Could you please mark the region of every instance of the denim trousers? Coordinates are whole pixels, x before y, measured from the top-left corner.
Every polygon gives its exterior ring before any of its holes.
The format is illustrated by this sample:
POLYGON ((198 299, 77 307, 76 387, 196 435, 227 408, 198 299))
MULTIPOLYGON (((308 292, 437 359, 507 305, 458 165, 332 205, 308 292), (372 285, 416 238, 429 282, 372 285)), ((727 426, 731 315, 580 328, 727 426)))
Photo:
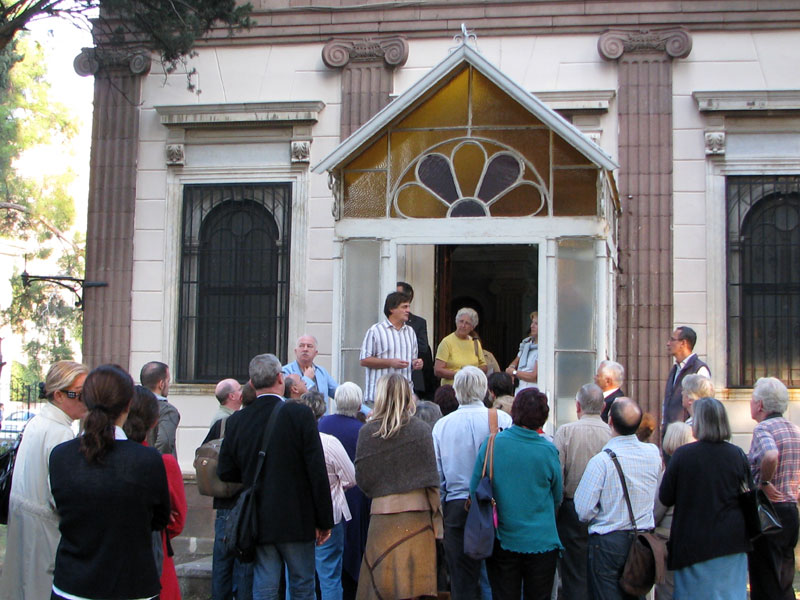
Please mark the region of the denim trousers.
POLYGON ((343 592, 341 576, 344 545, 344 530, 345 522, 343 518, 331 531, 331 537, 323 544, 315 548, 316 571, 319 581, 322 600, 342 600, 343 592))
POLYGON ((285 564, 288 571, 287 591, 293 600, 315 600, 315 541, 306 542, 291 542, 263 545, 257 547, 253 582, 253 600, 278 600, 281 572, 285 564))
POLYGON ((223 538, 226 524, 230 509, 217 509, 215 523, 215 535, 212 558, 212 600, 252 600, 253 572, 253 564, 242 563, 226 552, 223 545, 223 538))
POLYGON ((623 570, 633 538, 633 531, 617 531, 601 535, 593 534, 589 536, 587 560, 587 578, 589 594, 593 600, 632 600, 640 597, 625 593, 620 587, 618 582, 623 570))

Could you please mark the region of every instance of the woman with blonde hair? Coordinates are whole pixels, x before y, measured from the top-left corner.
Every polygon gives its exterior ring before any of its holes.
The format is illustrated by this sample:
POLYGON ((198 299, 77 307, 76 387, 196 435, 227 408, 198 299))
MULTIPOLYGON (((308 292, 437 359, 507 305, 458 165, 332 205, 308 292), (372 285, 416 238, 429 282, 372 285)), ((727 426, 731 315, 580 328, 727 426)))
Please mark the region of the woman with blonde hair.
POLYGON ((438 486, 439 481, 430 426, 414 416, 415 406, 408 381, 400 374, 382 376, 377 382, 374 410, 370 419, 359 432, 355 463, 357 484, 368 497, 372 498, 371 517, 357 592, 357 599, 387 598, 402 599, 437 595, 435 538, 443 537, 438 486))
POLYGON ((58 519, 48 480, 49 472, 48 464, 50 453, 55 446, 74 438, 73 421, 84 417, 87 411, 82 399, 82 390, 88 371, 85 365, 71 361, 58 361, 50 367, 44 383, 40 384, 40 397, 49 401, 42 404, 37 414, 27 423, 17 455, 11 491, 6 546, 6 553, 0 585, 0 596, 6 600, 29 599, 39 600, 50 597, 56 551, 60 538, 58 519))

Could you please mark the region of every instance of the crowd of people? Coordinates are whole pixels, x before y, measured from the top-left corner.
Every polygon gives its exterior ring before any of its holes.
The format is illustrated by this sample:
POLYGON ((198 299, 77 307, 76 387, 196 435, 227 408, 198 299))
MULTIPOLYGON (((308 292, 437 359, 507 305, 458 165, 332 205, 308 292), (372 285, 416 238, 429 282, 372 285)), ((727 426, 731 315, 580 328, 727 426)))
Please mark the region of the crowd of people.
MULTIPOLYGON (((577 420, 545 433, 550 411, 547 396, 538 389, 538 314, 532 313, 530 331, 508 369, 493 369, 476 333, 477 316, 471 308, 457 311, 456 328, 424 361, 411 321, 409 289, 401 281, 385 302, 385 320, 367 331, 359 360, 366 370, 364 385, 338 382, 317 362, 317 339, 305 334, 296 341, 295 360, 284 365, 271 353, 250 360, 246 385, 226 378, 215 387, 219 405, 205 441, 220 440, 217 475, 231 490, 213 500, 216 511, 211 590, 213 600, 421 598, 449 594, 452 599, 629 599, 618 583, 636 531, 652 531, 668 543, 668 576, 656 586, 657 600, 695 598, 743 599, 767 600, 793 598, 794 550, 798 535, 797 499, 800 488, 800 429, 785 418, 789 392, 777 378, 761 378, 754 386, 749 408, 756 425, 749 454, 733 444, 726 407, 715 397, 709 369, 693 352, 697 336, 689 327, 677 327, 666 344, 675 362, 666 384, 662 414, 653 419, 622 391, 625 367, 609 359, 600 363, 593 381, 575 393, 577 420), (470 557, 463 547, 469 507, 488 463, 496 512, 494 549, 485 561, 470 557), (225 550, 224 533, 240 488, 253 483, 258 469, 263 474, 255 485, 257 550, 253 562, 241 562, 225 550), (771 499, 783 527, 778 533, 750 538, 739 499, 742 489, 758 487, 771 499), (413 376, 428 365, 441 380, 431 402, 414 393, 431 380, 413 376), (660 418, 661 448, 648 441, 660 418), (275 423, 265 448, 261 448, 268 422, 275 423)), ((182 532, 187 510, 181 473, 174 456, 178 411, 168 401, 170 369, 160 361, 146 364, 140 374, 140 386, 117 364, 93 368, 63 360, 51 366, 41 390, 47 402, 27 426, 19 449, 11 493, 6 559, 0 584, 2 598, 74 600, 181 598, 169 540, 182 532), (75 420, 81 420, 81 435, 74 436, 75 420)))

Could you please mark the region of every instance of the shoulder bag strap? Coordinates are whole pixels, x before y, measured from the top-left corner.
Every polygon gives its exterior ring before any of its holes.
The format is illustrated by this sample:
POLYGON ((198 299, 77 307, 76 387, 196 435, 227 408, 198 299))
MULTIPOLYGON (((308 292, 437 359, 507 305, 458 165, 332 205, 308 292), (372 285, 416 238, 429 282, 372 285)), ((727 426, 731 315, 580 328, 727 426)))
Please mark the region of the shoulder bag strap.
POLYGON ((486 476, 487 464, 489 465, 489 475, 490 479, 493 479, 493 449, 495 437, 498 431, 498 420, 497 409, 489 409, 489 428, 490 434, 488 438, 487 446, 482 471, 482 477, 486 476))
POLYGON ((266 452, 271 435, 277 420, 277 416, 284 404, 284 400, 279 400, 272 412, 268 421, 263 438, 262 447, 259 452, 258 459, 253 481, 254 486, 259 480, 265 458, 266 452))
POLYGON ((620 464, 616 455, 613 451, 609 449, 603 450, 609 455, 617 470, 621 483, 629 514, 633 529, 635 531, 637 530, 636 523, 628 490, 624 474, 620 464))
POLYGON ((481 358, 481 354, 479 352, 479 342, 477 337, 473 337, 474 350, 476 357, 481 358))

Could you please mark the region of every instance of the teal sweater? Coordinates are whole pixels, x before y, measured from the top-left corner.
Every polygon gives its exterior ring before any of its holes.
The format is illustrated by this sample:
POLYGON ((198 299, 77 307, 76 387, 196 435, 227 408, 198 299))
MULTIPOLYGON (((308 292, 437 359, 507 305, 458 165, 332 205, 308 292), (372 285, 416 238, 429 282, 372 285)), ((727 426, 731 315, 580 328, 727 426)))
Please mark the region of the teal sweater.
MULTIPOLYGON (((493 491, 499 515, 497 537, 503 549, 521 553, 541 553, 563 548, 557 533, 555 515, 562 498, 562 479, 561 468, 556 447, 536 432, 515 425, 497 434, 495 442, 493 491)), ((477 457, 470 486, 471 493, 475 491, 481 475, 487 442, 483 442, 477 457)))

